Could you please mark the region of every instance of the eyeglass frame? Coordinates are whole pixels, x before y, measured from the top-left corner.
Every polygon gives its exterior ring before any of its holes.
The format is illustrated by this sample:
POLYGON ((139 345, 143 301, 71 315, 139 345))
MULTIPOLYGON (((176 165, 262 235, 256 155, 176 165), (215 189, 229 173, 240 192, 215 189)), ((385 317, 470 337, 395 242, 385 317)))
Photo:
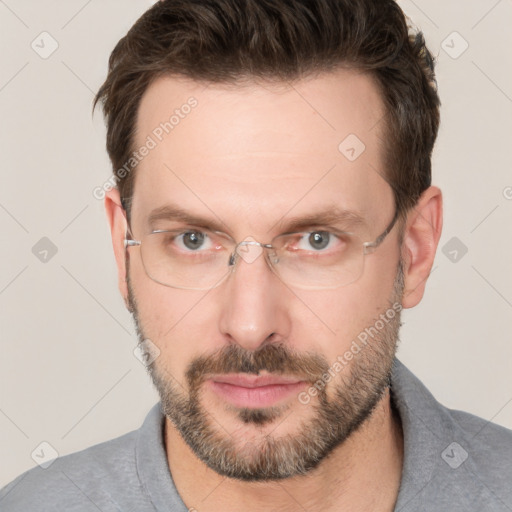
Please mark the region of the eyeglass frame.
MULTIPOLYGON (((204 291, 213 289, 220 285, 235 269, 237 260, 236 255, 239 247, 249 245, 258 246, 264 249, 269 249, 276 248, 271 244, 267 244, 252 240, 244 240, 237 243, 232 239, 235 245, 229 258, 228 267, 229 271, 215 284, 208 288, 198 288, 182 287, 166 284, 150 276, 143 262, 143 265, 146 275, 155 282, 164 286, 179 289, 200 290, 204 291)), ((395 201, 395 212, 393 218, 386 228, 374 241, 362 243, 363 249, 363 257, 374 252, 392 230, 400 215, 399 209, 395 201)), ((125 250, 129 247, 142 246, 142 240, 134 240, 130 224, 126 216, 126 210, 123 208, 127 225, 127 234, 133 238, 124 238, 124 246, 125 250)), ((356 282, 361 276, 351 282, 333 287, 333 289, 340 288, 356 282)), ((273 264, 270 262, 270 269, 276 276, 280 277, 273 264)), ((166 232, 171 230, 153 230, 150 234, 166 232)), ((353 232, 344 232, 349 235, 360 237, 353 232)), ((269 262, 268 253, 265 259, 269 262)), ((321 289, 327 289, 323 287, 321 289)))

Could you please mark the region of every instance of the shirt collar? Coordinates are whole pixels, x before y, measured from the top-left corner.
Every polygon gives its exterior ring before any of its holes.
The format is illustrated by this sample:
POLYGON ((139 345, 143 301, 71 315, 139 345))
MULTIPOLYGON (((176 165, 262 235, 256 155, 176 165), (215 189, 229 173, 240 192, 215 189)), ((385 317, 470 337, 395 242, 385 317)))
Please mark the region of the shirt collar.
POLYGON ((165 445, 165 417, 162 412, 160 403, 157 403, 150 411, 138 432, 135 453, 138 477, 145 493, 157 511, 166 511, 187 512, 188 510, 178 493, 175 486, 169 469, 165 445))

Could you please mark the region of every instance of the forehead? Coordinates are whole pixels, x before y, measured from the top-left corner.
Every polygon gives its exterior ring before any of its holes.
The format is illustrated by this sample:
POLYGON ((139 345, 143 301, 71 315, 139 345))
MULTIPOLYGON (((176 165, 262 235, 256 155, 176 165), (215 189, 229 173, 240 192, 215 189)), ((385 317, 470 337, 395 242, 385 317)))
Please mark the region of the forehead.
POLYGON ((392 191, 383 178, 383 103, 377 86, 369 75, 345 69, 292 83, 250 83, 231 85, 197 83, 189 79, 170 77, 160 78, 151 85, 142 98, 137 119, 135 147, 152 146, 137 166, 132 211, 134 216, 148 216, 153 209, 172 203, 199 214, 233 222, 239 221, 256 230, 267 228, 288 213, 294 217, 332 205, 354 210, 376 219, 381 208, 392 209, 392 191))

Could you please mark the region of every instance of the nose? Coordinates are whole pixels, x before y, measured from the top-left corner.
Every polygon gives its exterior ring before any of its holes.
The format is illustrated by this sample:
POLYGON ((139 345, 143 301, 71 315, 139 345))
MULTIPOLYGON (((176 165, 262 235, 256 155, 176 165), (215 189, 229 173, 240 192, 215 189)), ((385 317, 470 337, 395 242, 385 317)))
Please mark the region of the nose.
POLYGON ((266 259, 265 249, 257 245, 248 244, 239 246, 235 258, 235 267, 227 280, 221 288, 220 306, 221 310, 219 327, 223 335, 248 350, 256 350, 263 344, 272 338, 273 343, 288 338, 291 324, 288 307, 290 298, 288 289, 271 270, 266 259))

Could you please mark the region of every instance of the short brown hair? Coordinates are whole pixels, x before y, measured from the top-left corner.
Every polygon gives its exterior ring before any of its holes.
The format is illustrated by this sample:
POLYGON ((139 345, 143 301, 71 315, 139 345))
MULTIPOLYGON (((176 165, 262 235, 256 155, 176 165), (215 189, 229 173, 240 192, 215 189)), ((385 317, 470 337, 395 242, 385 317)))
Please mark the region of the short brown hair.
POLYGON ((284 82, 297 80, 344 66, 366 71, 374 77, 380 87, 386 109, 385 122, 386 132, 385 177, 393 188, 399 213, 402 217, 417 201, 422 192, 431 185, 431 156, 439 125, 439 100, 435 78, 433 57, 426 47, 422 33, 410 31, 404 14, 394 0, 226 0, 161 0, 141 16, 125 36, 118 43, 110 56, 108 76, 96 95, 94 106, 101 101, 107 124, 107 149, 123 204, 128 210, 133 191, 134 172, 125 172, 120 175, 116 172, 128 161, 133 150, 138 109, 143 94, 155 79, 164 75, 184 76, 200 82, 227 83, 235 84, 244 80, 284 82))

